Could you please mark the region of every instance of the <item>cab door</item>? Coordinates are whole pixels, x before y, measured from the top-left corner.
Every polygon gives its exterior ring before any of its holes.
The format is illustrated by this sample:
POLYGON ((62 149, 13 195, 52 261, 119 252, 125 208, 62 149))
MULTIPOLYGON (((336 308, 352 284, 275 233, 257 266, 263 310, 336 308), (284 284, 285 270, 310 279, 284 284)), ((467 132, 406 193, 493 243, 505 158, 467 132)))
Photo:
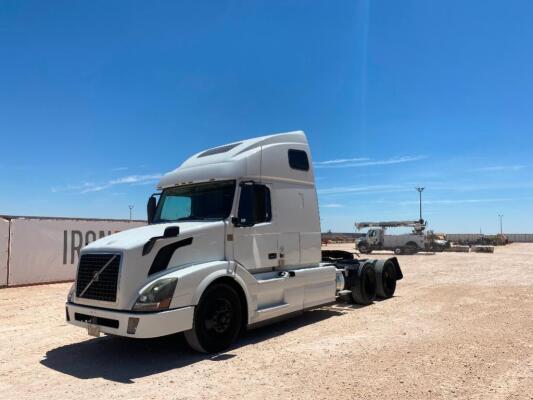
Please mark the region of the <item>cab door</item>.
POLYGON ((368 243, 370 246, 374 246, 378 245, 379 241, 379 231, 374 229, 368 231, 367 238, 368 243))
POLYGON ((272 270, 279 265, 278 239, 279 235, 272 219, 272 212, 270 192, 268 185, 251 182, 241 182, 237 216, 233 218, 234 249, 233 254, 236 261, 252 273, 256 272, 272 270))

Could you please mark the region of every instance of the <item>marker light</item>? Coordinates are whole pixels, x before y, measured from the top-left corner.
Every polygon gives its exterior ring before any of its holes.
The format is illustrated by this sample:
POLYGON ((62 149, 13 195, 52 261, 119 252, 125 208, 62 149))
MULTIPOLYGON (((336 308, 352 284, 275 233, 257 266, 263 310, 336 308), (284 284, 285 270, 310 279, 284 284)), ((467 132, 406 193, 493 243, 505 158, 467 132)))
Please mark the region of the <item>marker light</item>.
POLYGON ((75 284, 73 283, 69 290, 67 297, 67 302, 71 303, 74 295, 75 288, 75 284))

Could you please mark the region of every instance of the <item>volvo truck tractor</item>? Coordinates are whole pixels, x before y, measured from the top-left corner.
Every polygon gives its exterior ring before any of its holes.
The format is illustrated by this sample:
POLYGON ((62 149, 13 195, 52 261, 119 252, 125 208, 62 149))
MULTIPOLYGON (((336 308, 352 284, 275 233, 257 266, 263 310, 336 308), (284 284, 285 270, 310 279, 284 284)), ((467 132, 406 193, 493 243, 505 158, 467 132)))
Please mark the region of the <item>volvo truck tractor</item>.
POLYGON ((384 260, 358 260, 350 253, 332 251, 322 254, 319 212, 312 165, 307 139, 303 132, 293 132, 245 140, 206 150, 192 156, 176 169, 163 176, 158 185, 159 192, 150 197, 147 204, 148 225, 114 234, 92 242, 81 250, 76 279, 68 295, 65 319, 71 324, 87 329, 90 335, 108 334, 133 338, 150 338, 183 332, 190 347, 202 352, 217 352, 228 348, 243 330, 340 300, 368 305, 377 297, 386 298, 392 297, 402 273, 396 258, 384 260))

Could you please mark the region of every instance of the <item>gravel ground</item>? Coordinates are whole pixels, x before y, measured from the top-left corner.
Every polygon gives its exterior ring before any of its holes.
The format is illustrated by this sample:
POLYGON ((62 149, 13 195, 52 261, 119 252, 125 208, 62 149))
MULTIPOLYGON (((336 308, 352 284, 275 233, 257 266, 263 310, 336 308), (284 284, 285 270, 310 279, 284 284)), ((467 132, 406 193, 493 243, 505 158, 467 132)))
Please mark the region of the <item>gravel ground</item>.
MULTIPOLYGON (((533 244, 515 244, 497 248, 494 254, 447 253, 399 257, 405 278, 399 282, 395 298, 360 307, 341 304, 307 312, 302 316, 246 333, 230 351, 213 357, 196 354, 187 348, 181 335, 153 340, 131 340, 109 337, 89 338, 83 330, 66 324, 64 320, 64 302, 70 284, 58 284, 0 290, 0 399, 61 399, 112 398, 117 399, 260 398, 353 399, 453 398, 474 399, 533 399, 533 244)), ((390 255, 382 253, 371 257, 382 258, 390 255)))

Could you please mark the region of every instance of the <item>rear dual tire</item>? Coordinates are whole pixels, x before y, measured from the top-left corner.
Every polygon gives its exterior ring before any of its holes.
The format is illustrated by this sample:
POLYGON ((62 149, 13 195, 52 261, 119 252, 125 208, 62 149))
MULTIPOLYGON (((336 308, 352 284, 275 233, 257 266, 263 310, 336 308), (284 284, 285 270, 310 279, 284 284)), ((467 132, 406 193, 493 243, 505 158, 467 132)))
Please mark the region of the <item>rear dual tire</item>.
POLYGON ((351 291, 353 301, 357 304, 364 305, 368 305, 372 303, 376 296, 376 291, 377 287, 376 282, 376 275, 372 266, 370 263, 366 263, 359 266, 357 270, 350 289, 351 291))
POLYGON ((405 253, 410 255, 415 254, 418 252, 419 248, 417 244, 413 242, 408 242, 405 249, 405 253))
POLYGON ((375 263, 376 285, 376 296, 385 299, 390 298, 394 295, 396 287, 396 283, 397 279, 395 266, 391 261, 387 260, 380 260, 375 263))
POLYGON ((412 243, 408 243, 405 247, 398 247, 394 249, 394 254, 397 255, 403 255, 401 254, 411 255, 415 254, 418 252, 419 248, 416 244, 412 243))

